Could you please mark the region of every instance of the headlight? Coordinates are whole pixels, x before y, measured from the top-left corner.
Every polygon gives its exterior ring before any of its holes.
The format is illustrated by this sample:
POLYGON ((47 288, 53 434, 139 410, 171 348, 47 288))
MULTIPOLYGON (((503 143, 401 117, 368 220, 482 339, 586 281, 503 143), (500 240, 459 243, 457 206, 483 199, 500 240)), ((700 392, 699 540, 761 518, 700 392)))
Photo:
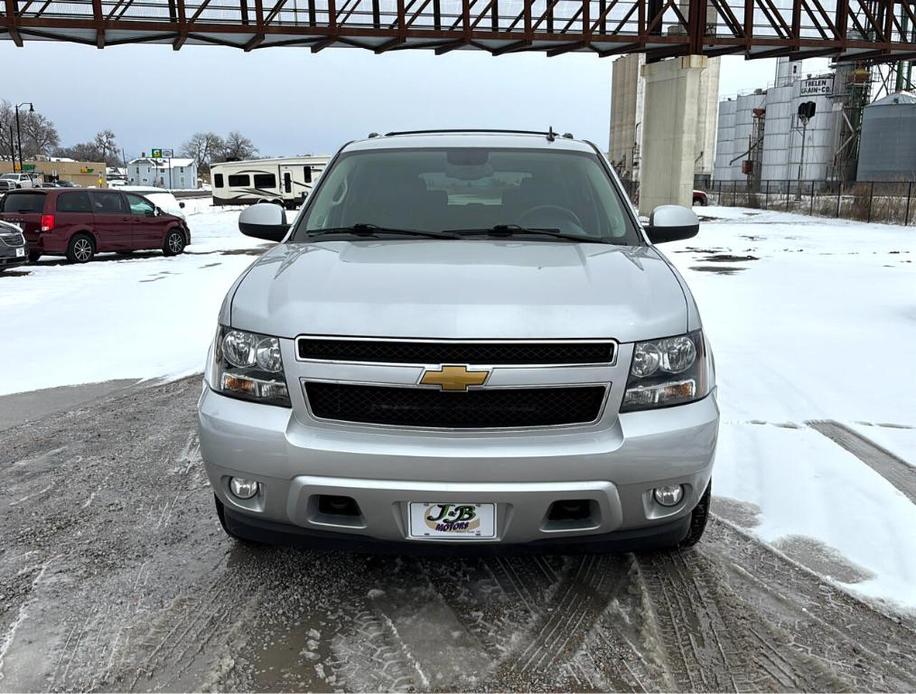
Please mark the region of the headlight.
POLYGON ((620 412, 636 411, 689 403, 705 397, 709 391, 707 361, 703 336, 700 330, 685 335, 635 343, 630 372, 620 412))
POLYGON ((213 386, 215 390, 229 396, 286 407, 291 406, 283 368, 279 339, 226 327, 220 327, 213 351, 215 369, 213 386))

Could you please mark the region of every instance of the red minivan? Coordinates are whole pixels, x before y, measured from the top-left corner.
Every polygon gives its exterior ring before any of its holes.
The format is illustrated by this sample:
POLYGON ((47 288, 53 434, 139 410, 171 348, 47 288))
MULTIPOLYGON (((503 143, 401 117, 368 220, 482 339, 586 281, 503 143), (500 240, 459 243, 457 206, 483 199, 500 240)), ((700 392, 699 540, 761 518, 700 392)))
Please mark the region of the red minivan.
POLYGON ((65 255, 71 263, 86 263, 96 254, 104 252, 129 253, 136 250, 160 249, 166 255, 179 255, 190 242, 190 232, 183 219, 165 213, 142 195, 106 189, 25 189, 7 192, 0 200, 0 220, 11 222, 21 227, 29 247, 29 258, 33 262, 43 255, 65 255))

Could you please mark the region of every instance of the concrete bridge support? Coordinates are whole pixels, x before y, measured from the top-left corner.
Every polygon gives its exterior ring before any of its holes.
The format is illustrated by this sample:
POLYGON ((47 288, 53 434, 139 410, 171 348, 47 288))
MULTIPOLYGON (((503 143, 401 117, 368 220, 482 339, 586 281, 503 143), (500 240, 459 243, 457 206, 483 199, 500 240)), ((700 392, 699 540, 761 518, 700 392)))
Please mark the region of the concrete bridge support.
POLYGON ((708 65, 708 57, 692 55, 648 64, 643 67, 645 82, 645 97, 642 140, 642 163, 640 175, 640 195, 639 210, 646 216, 658 205, 669 204, 691 206, 697 155, 705 146, 697 141, 699 134, 698 119, 707 117, 702 107, 704 73, 708 65))

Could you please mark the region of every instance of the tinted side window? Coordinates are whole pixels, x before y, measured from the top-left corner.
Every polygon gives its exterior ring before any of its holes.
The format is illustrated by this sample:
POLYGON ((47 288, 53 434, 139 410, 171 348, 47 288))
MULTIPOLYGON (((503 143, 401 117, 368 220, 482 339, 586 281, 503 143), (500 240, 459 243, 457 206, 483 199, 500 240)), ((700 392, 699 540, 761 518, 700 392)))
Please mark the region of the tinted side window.
POLYGON ((248 174, 235 174, 228 176, 228 183, 230 187, 240 186, 241 187, 250 186, 250 178, 248 174))
POLYGON ((304 166, 304 183, 312 183, 312 170, 311 166, 304 166))
POLYGON ((127 212, 124 201, 120 193, 113 192, 97 192, 92 193, 93 209, 96 214, 124 214, 127 212))
POLYGON ((155 211, 155 207, 153 203, 146 199, 138 195, 127 193, 126 195, 131 214, 139 216, 151 216, 155 211))
POLYGON ((224 183, 223 178, 223 174, 218 173, 214 175, 214 186, 217 188, 222 188, 224 183))
POLYGON ((46 195, 41 193, 30 193, 14 191, 7 193, 3 199, 3 212, 30 213, 40 213, 43 211, 46 195))
POLYGON ((273 174, 254 174, 254 187, 259 188, 272 188, 276 187, 276 176, 273 174))
POLYGON ((58 196, 57 201, 56 208, 58 212, 92 213, 92 208, 88 192, 74 192, 72 193, 64 193, 58 196))

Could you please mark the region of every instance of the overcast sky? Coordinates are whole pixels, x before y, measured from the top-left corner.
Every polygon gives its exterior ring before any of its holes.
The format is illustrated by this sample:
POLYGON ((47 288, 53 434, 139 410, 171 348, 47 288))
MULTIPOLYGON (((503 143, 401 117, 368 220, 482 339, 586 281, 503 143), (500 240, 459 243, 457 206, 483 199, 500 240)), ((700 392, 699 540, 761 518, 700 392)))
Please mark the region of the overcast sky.
MULTIPOLYGON (((88 140, 100 129, 112 128, 130 158, 154 147, 178 147, 196 130, 241 131, 255 142, 262 155, 331 153, 346 141, 376 131, 446 127, 545 129, 549 125, 607 148, 612 60, 589 54, 571 54, 550 59, 538 53, 495 56, 476 51, 457 51, 438 57, 430 51, 403 51, 378 55, 358 49, 331 48, 314 55, 304 48, 275 48, 249 52, 213 46, 185 46, 179 53, 164 45, 119 46, 101 49, 72 44, 33 41, 18 49, 10 41, 0 41, 0 97, 15 103, 29 101, 56 123, 63 145, 88 140)), ((740 57, 725 57, 721 70, 720 94, 729 95, 773 81, 773 60, 744 62, 740 57)))

